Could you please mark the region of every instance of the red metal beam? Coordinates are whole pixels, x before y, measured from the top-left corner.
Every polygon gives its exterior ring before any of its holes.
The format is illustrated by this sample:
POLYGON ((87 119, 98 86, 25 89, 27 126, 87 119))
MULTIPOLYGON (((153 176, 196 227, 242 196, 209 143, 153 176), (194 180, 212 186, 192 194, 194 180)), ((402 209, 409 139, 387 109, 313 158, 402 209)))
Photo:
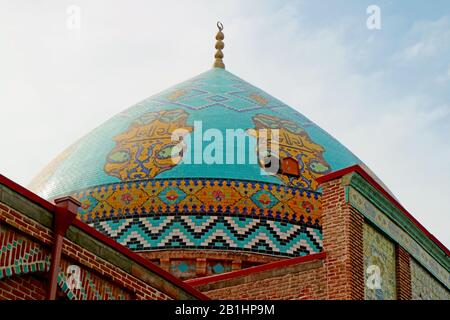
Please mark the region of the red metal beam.
MULTIPOLYGON (((210 300, 210 298, 186 283, 142 257, 108 237, 99 232, 76 218, 71 224, 84 231, 101 242, 113 248, 117 251, 123 254, 132 260, 150 270, 165 279, 169 282, 182 289, 198 299, 203 300, 210 300)), ((32 202, 41 206, 54 214, 56 210, 56 206, 52 203, 42 198, 31 191, 4 176, 0 174, 0 183, 20 194, 32 202)))

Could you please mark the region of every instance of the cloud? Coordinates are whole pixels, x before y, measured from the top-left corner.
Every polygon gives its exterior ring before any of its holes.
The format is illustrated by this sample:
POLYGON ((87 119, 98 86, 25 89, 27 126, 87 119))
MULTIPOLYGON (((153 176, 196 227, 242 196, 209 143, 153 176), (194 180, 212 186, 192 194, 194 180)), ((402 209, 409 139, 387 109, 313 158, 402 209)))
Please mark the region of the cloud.
POLYGON ((449 146, 450 126, 448 80, 450 76, 450 67, 445 57, 450 56, 450 20, 447 15, 437 19, 412 22, 410 28, 400 36, 389 29, 389 18, 383 17, 382 31, 365 29, 366 11, 362 8, 361 15, 325 18, 313 10, 304 1, 220 1, 135 1, 132 7, 125 2, 94 1, 78 1, 82 11, 82 29, 78 33, 65 29, 66 8, 72 2, 53 1, 46 6, 34 4, 32 8, 10 1, 7 11, 0 12, 0 20, 6 27, 0 29, 2 58, 0 62, 0 119, 9 119, 1 124, 2 148, 9 155, 0 159, 4 174, 24 184, 62 150, 80 137, 125 108, 159 91, 208 69, 213 62, 215 25, 221 19, 225 26, 225 62, 227 69, 294 107, 333 135, 364 161, 391 189, 412 214, 443 242, 450 246, 450 236, 446 227, 450 224, 450 198, 439 195, 450 194, 449 146))
POLYGON ((439 19, 434 21, 420 21, 414 24, 410 31, 406 36, 406 48, 395 57, 397 62, 409 62, 416 59, 430 59, 441 55, 447 53, 450 48, 450 16, 444 16, 439 19))
POLYGON ((436 78, 436 82, 439 84, 445 84, 450 81, 450 64, 447 69, 447 70, 444 69, 442 74, 439 74, 436 78))

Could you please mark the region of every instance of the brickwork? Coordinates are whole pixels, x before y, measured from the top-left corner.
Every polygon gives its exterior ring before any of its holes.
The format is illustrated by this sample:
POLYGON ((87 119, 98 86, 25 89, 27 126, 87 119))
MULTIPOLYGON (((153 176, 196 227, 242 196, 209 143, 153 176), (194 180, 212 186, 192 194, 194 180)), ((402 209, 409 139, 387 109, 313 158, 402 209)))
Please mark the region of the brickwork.
POLYGON ((281 269, 275 269, 254 273, 244 276, 202 285, 195 287, 213 299, 225 300, 229 299, 246 300, 250 299, 261 300, 321 300, 326 298, 326 286, 325 273, 322 260, 308 262, 302 263, 281 269))
MULTIPOLYGON (((135 299, 142 299, 153 300, 160 299, 170 299, 170 297, 163 293, 158 291, 142 281, 125 272, 116 266, 94 255, 90 252, 64 238, 63 249, 63 255, 71 259, 72 263, 97 274, 102 277, 111 281, 116 285, 128 291, 135 293, 135 299)), ((26 217, 14 210, 3 205, 0 209, 0 223, 7 223, 16 229, 18 233, 24 233, 28 232, 36 241, 48 243, 51 238, 51 231, 42 227, 33 220, 26 217)), ((19 290, 26 291, 30 283, 25 280, 31 277, 26 277, 16 276, 14 280, 7 279, 7 283, 15 284, 18 288, 14 292, 18 293, 17 298, 22 298, 19 290)), ((29 293, 22 296, 30 297, 29 293)), ((5 282, 2 279, 0 283, 5 282)))
POLYGON ((397 292, 397 300, 412 300, 411 275, 411 267, 410 256, 401 246, 397 245, 396 248, 396 270, 397 292))
POLYGON ((260 254, 255 254, 243 252, 239 252, 212 250, 179 250, 159 251, 150 251, 136 252, 140 255, 158 265, 165 270, 183 279, 187 279, 207 276, 225 272, 237 270, 285 259, 283 257, 260 254))
MULTIPOLYGON (((74 221, 67 231, 62 242, 62 254, 58 279, 60 299, 182 299, 203 298, 223 299, 297 299, 361 300, 365 298, 365 264, 368 256, 380 260, 378 265, 385 267, 387 261, 391 267, 381 269, 393 276, 388 280, 393 293, 380 298, 415 299, 448 299, 449 291, 428 271, 411 257, 410 252, 385 230, 377 226, 371 219, 369 202, 373 193, 361 194, 362 203, 351 202, 354 188, 352 173, 322 181, 322 216, 323 252, 289 259, 267 255, 258 255, 241 252, 235 253, 212 250, 205 256, 198 250, 183 250, 144 252, 134 253, 118 244, 79 221, 74 221), (85 292, 73 292, 64 287, 66 272, 68 265, 80 266, 84 284, 94 284, 95 290, 85 285, 85 292), (175 267, 180 273, 187 269, 197 278, 182 282, 163 270, 174 272, 175 267), (368 236, 367 229, 371 225, 378 236, 368 236), (367 248, 371 248, 371 255, 366 254, 367 248), (147 262, 154 261, 160 268, 147 262)), ((0 299, 45 299, 47 295, 53 240, 52 218, 55 212, 50 203, 44 201, 39 210, 20 194, 6 194, 4 188, 0 185, 0 277, 0 299)))
POLYGON ((363 253, 363 231, 364 219, 355 209, 351 207, 350 210, 350 221, 349 228, 350 226, 349 239, 350 265, 351 275, 351 299, 363 299, 363 294, 362 292, 365 285, 363 276, 364 272, 363 253))
MULTIPOLYGON (((313 267, 289 272, 284 268, 278 275, 272 271, 268 271, 206 284, 202 284, 195 287, 214 299, 298 299, 363 300, 365 296, 364 263, 364 231, 365 221, 363 216, 346 201, 346 176, 325 182, 321 186, 323 191, 322 200, 323 214, 322 218, 323 228, 323 248, 326 255, 323 261, 313 267)), ((399 251, 397 255, 398 265, 393 272, 397 272, 397 276, 393 278, 399 280, 399 298, 407 300, 411 293, 408 271, 409 255, 403 251, 399 251)), ((302 265, 303 269, 307 265, 313 265, 313 261, 302 265)), ((394 282, 393 289, 397 287, 394 282)))
POLYGON ((116 266, 96 256, 79 246, 65 239, 63 246, 63 254, 68 257, 73 261, 95 272, 99 275, 111 281, 116 285, 122 288, 126 291, 135 293, 135 299, 154 300, 163 300, 170 299, 170 297, 159 291, 133 276, 125 272, 116 266))
MULTIPOLYGON (((62 244, 62 259, 58 275, 59 295, 71 299, 145 299, 149 300, 181 298, 192 298, 191 288, 187 293, 181 287, 189 287, 180 282, 180 289, 170 279, 165 283, 164 275, 155 275, 153 270, 158 267, 153 266, 151 270, 147 269, 147 263, 141 264, 117 251, 116 247, 110 247, 82 229, 71 226, 62 244), (69 265, 76 265, 81 271, 82 282, 84 286, 80 289, 69 289, 66 279, 66 270, 69 265)), ((0 299, 45 299, 47 296, 51 258, 50 254, 53 243, 53 230, 4 203, 0 202, 0 242, 2 252, 0 262, 0 299)), ((0 201, 3 197, 0 189, 0 201)), ((165 273, 161 269, 160 274, 165 273)), ((202 296, 198 291, 198 297, 202 296)))
POLYGON ((46 293, 47 283, 45 278, 39 277, 35 275, 28 274, 26 275, 13 276, 0 280, 0 300, 42 300, 46 299, 46 293))
POLYGON ((322 183, 323 196, 322 194, 322 202, 323 214, 322 218, 323 228, 323 247, 327 255, 325 262, 326 283, 327 299, 334 299, 341 300, 356 299, 360 300, 364 299, 364 278, 363 255, 363 227, 364 221, 363 217, 348 204, 345 199, 345 190, 341 178, 322 183))

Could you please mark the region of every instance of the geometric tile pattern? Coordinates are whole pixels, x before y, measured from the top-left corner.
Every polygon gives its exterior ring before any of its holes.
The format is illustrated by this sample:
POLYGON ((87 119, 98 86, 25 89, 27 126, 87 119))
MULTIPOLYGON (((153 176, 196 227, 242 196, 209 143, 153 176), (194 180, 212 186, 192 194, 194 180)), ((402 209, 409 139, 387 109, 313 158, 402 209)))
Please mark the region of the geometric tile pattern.
POLYGON ((155 179, 150 180, 120 183, 105 185, 76 192, 72 196, 81 202, 78 218, 88 223, 110 219, 150 216, 190 214, 239 216, 248 217, 265 217, 270 219, 299 224, 321 225, 321 209, 320 194, 313 191, 267 183, 247 181, 235 181, 220 179, 155 179))
POLYGON ((68 300, 127 300, 131 299, 131 295, 119 287, 104 278, 102 278, 91 272, 80 267, 79 282, 79 287, 73 286, 72 289, 69 285, 68 275, 64 271, 72 264, 65 260, 61 260, 61 268, 57 279, 60 290, 67 295, 68 300))
POLYGON ((225 261, 215 262, 211 261, 207 266, 208 273, 211 274, 217 274, 231 271, 231 265, 229 262, 225 261))
MULTIPOLYGON (((47 199, 67 195, 82 189, 124 181, 159 179, 200 178, 255 181, 298 186, 316 191, 317 185, 314 178, 332 170, 336 170, 361 162, 358 158, 332 137, 294 109, 256 87, 225 70, 214 68, 195 77, 148 98, 115 116, 98 127, 79 140, 45 169, 31 182, 31 189, 47 199), (169 138, 174 128, 185 128, 191 137, 200 131, 195 126, 195 121, 202 121, 204 129, 216 128, 225 136, 227 129, 249 130, 256 127, 280 129, 280 148, 297 160, 300 166, 301 179, 288 180, 283 176, 273 176, 261 175, 259 163, 234 164, 194 165, 178 163, 174 166, 169 163, 167 156, 174 150, 169 138)), ((253 143, 256 139, 247 132, 248 137, 253 143)), ((203 152, 207 144, 203 143, 203 152)))
POLYGON ((178 216, 138 217, 126 219, 101 221, 94 222, 92 226, 121 244, 138 251, 161 249, 212 249, 255 252, 273 255, 292 256, 300 256, 320 252, 322 248, 322 233, 320 227, 294 224, 262 218, 253 218, 222 216, 182 215, 178 216))
POLYGON ((365 272, 365 284, 367 284, 368 279, 373 273, 367 271, 370 266, 376 266, 380 272, 380 287, 376 288, 371 288, 367 285, 365 285, 365 300, 396 300, 396 268, 395 245, 371 226, 365 223, 363 229, 364 268, 365 272))
POLYGON ((187 259, 177 260, 175 259, 170 261, 170 272, 174 275, 182 279, 194 278, 196 275, 196 260, 194 259, 187 259))
MULTIPOLYGON (((113 176, 123 181, 149 180, 154 178, 178 165, 185 156, 189 159, 192 155, 192 151, 199 147, 204 152, 203 144, 199 146, 199 139, 195 139, 195 145, 192 146, 191 140, 185 142, 184 137, 193 132, 194 137, 201 135, 202 131, 199 127, 188 125, 187 121, 191 118, 189 113, 182 109, 173 109, 146 113, 137 119, 124 131, 113 137, 116 145, 107 155, 104 170, 108 175, 113 176), (173 135, 176 130, 183 130, 184 133, 177 140, 173 141, 173 135), (178 144, 181 139, 185 143, 186 151, 182 152, 182 148, 178 144)), ((280 160, 287 157, 295 159, 299 175, 297 177, 280 174, 275 175, 285 184, 316 191, 318 186, 316 179, 330 171, 330 167, 323 157, 325 149, 320 145, 314 142, 304 129, 294 121, 270 115, 259 113, 252 117, 253 125, 241 129, 243 133, 246 129, 248 134, 257 139, 257 144, 263 142, 280 151, 277 156, 280 160), (279 139, 271 139, 274 132, 278 133, 279 139), (261 136, 259 130, 264 130, 265 134, 261 136)), ((246 148, 241 146, 235 150, 241 154, 246 152, 246 148)), ((259 154, 259 147, 253 148, 248 152, 259 154)), ((202 166, 203 172, 207 172, 210 167, 202 166)))
POLYGON ((412 237, 389 218, 371 202, 354 189, 350 187, 348 194, 348 199, 349 203, 367 218, 372 223, 377 226, 380 230, 400 245, 425 268, 445 285, 450 289, 450 276, 447 270, 437 261, 415 240, 412 237))
POLYGON ((0 279, 14 275, 38 272, 47 272, 50 268, 50 256, 48 251, 44 249, 38 244, 24 237, 0 224, 0 279))
POLYGON ((411 259, 411 276, 412 298, 414 300, 450 300, 450 291, 447 289, 417 262, 413 259, 411 259))
MULTIPOLYGON (((321 209, 320 192, 316 178, 328 172, 362 162, 330 135, 292 108, 258 88, 223 69, 214 68, 208 71, 148 98, 115 116, 76 142, 31 183, 31 189, 48 199, 71 195, 82 203, 77 218, 92 225, 111 220, 110 227, 130 222, 142 238, 126 240, 131 248, 149 248, 174 247, 205 248, 212 247, 227 250, 243 250, 293 256, 321 250, 321 246, 305 245, 312 234, 297 230, 289 252, 280 236, 284 227, 309 228, 321 232, 321 209), (203 143, 199 150, 195 150, 195 136, 211 128, 218 130, 226 138, 228 129, 242 130, 246 136, 245 163, 236 163, 192 164, 180 159, 192 155, 205 154, 208 143, 203 143), (168 240, 162 235, 145 236, 145 228, 134 220, 143 218, 154 219, 165 217, 168 223, 177 224, 181 217, 205 216, 214 219, 216 224, 209 226, 209 234, 223 233, 230 239, 217 239, 211 244, 199 234, 194 234, 185 226, 179 232, 192 242, 168 240), (261 138, 254 129, 278 130, 280 134, 279 147, 281 156, 297 160, 299 176, 261 174, 261 165, 257 162, 247 161, 247 151, 255 157, 259 152, 257 145, 261 138), (225 223, 241 218, 258 221, 258 230, 251 230, 252 234, 236 237, 225 223), (182 127, 187 134, 182 137, 186 149, 173 144, 172 133, 182 127), (195 125, 201 120, 203 130, 195 125), (157 244, 153 237, 165 242, 157 244), (169 159, 175 154, 175 164, 169 159), (269 224, 278 223, 275 229, 269 224)), ((225 146, 223 161, 232 153, 235 160, 242 152, 235 143, 232 150, 225 146)))
MULTIPOLYGON (((12 276, 38 272, 50 272, 50 252, 37 243, 0 224, 0 279, 12 276)), ((81 284, 80 288, 76 289, 70 289, 68 284, 67 277, 64 271, 60 271, 57 279, 59 288, 65 293, 70 300, 113 300, 130 299, 130 295, 125 291, 111 282, 92 273, 80 267, 81 272, 80 276, 81 284)), ((61 260, 60 270, 67 270, 67 267, 71 264, 64 260, 61 260)))
POLYGON ((195 111, 220 107, 239 113, 260 110, 274 109, 286 107, 286 105, 236 77, 226 77, 226 81, 220 82, 220 89, 223 93, 219 95, 214 93, 217 89, 211 86, 209 74, 205 73, 206 77, 199 77, 186 81, 169 91, 153 97, 152 101, 164 105, 171 104, 169 105, 195 111))

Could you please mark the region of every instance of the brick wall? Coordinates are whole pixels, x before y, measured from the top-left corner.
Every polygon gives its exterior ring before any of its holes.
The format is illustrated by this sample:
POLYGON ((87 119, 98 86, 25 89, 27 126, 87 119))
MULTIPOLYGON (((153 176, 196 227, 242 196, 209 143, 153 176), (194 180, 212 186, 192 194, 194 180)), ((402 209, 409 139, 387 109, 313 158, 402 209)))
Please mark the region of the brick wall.
POLYGON ((43 300, 46 298, 46 294, 47 282, 45 278, 36 276, 37 275, 26 274, 28 275, 13 276, 0 280, 0 300, 16 300, 20 299, 33 300, 43 300))
POLYGON ((79 246, 65 239, 63 246, 63 252, 64 256, 71 259, 72 263, 77 263, 88 269, 106 281, 112 282, 116 286, 120 287, 124 291, 130 293, 132 298, 136 299, 151 300, 161 300, 172 299, 166 294, 159 291, 131 274, 127 273, 111 263, 104 260, 96 256, 79 246))
POLYGON ((363 255, 363 227, 364 221, 363 217, 346 202, 343 180, 344 179, 340 178, 326 182, 321 185, 323 191, 322 198, 322 207, 323 211, 322 218, 323 242, 323 249, 327 255, 324 263, 326 275, 327 299, 347 300, 352 299, 356 299, 360 300, 364 299, 364 278, 363 255))
POLYGON ((147 251, 137 252, 139 255, 156 264, 165 270, 170 272, 183 280, 194 278, 202 277, 224 272, 237 270, 285 259, 284 257, 262 254, 256 254, 252 253, 214 250, 195 250, 191 249, 183 250, 178 250, 173 249, 165 251, 161 250, 155 251, 147 251), (181 271, 177 270, 177 263, 184 263, 189 266, 189 270, 185 271, 181 271), (217 262, 224 268, 217 273, 213 267, 217 262))
MULTIPOLYGON (((170 299, 169 296, 159 291, 107 261, 96 256, 90 252, 66 239, 64 239, 63 246, 63 257, 70 260, 73 264, 80 266, 83 270, 87 270, 93 273, 105 281, 109 281, 123 290, 134 294, 133 298, 150 300, 163 299, 170 299)), ((35 221, 6 206, 0 207, 0 224, 7 225, 20 237, 32 237, 34 242, 38 242, 44 245, 51 243, 52 235, 51 231, 41 226, 35 221)), ((32 294, 32 292, 28 292, 29 288, 34 287, 32 280, 33 278, 26 274, 24 275, 20 274, 13 277, 0 280, 0 287, 6 290, 7 285, 16 289, 8 291, 17 299, 27 299, 31 297, 38 298, 45 298, 45 294, 32 294)), ((15 253, 16 259, 22 253, 20 252, 15 253)), ((41 284, 40 288, 46 290, 45 286, 41 284)))
POLYGON ((207 283, 195 287, 211 298, 222 300, 231 299, 246 300, 250 299, 261 300, 287 300, 291 299, 296 300, 318 300, 325 299, 326 295, 326 286, 325 273, 322 260, 316 260, 288 266, 283 268, 278 268, 257 272, 252 272, 246 275, 235 277, 229 279, 207 283))
POLYGON ((397 245, 396 248, 396 274, 397 300, 412 300, 411 275, 411 267, 410 256, 401 246, 397 245))
MULTIPOLYGON (((217 299, 296 299, 363 300, 365 296, 365 264, 364 239, 365 231, 371 220, 365 219, 358 206, 353 207, 347 198, 355 186, 365 187, 357 184, 354 172, 350 171, 341 175, 331 175, 329 180, 323 179, 321 183, 322 193, 322 217, 323 249, 325 256, 322 261, 314 261, 297 264, 288 268, 280 268, 257 272, 250 272, 245 276, 236 271, 229 273, 226 279, 214 278, 195 279, 188 282, 212 298, 217 299)), ((407 251, 397 245, 384 233, 380 233, 380 238, 385 239, 386 244, 390 244, 390 248, 385 248, 380 241, 376 243, 367 238, 373 247, 391 258, 379 261, 385 281, 384 286, 388 285, 392 292, 388 295, 379 297, 408 300, 412 299, 448 299, 448 290, 443 286, 430 274, 411 258, 407 251), (389 263, 389 269, 383 263, 389 263)), ((368 199, 376 195, 373 190, 367 189, 364 196, 368 199)), ((365 177, 367 183, 374 183, 369 177, 365 177)))
MULTIPOLYGON (((143 259, 124 252, 128 250, 115 244, 111 246, 109 240, 105 242, 87 226, 80 229, 80 221, 70 226, 63 241, 60 270, 58 274, 59 294, 71 299, 192 299, 204 297, 201 293, 191 288, 169 274, 155 266, 151 266, 143 259), (75 265, 80 269, 81 277, 86 285, 81 291, 68 287, 66 279, 68 275, 66 271, 68 265, 75 265)), ((22 195, 0 185, 0 250, 2 249, 0 257, 0 299, 45 299, 47 295, 51 257, 51 248, 53 244, 52 213, 23 198, 22 195)))
MULTIPOLYGON (((195 287, 213 299, 324 299, 337 300, 364 299, 364 270, 363 233, 364 217, 347 203, 345 196, 345 177, 322 183, 322 211, 323 250, 326 255, 324 260, 301 263, 292 267, 276 269, 257 273, 245 276, 196 286, 195 287)), ((186 282, 195 285, 195 280, 186 282)))

